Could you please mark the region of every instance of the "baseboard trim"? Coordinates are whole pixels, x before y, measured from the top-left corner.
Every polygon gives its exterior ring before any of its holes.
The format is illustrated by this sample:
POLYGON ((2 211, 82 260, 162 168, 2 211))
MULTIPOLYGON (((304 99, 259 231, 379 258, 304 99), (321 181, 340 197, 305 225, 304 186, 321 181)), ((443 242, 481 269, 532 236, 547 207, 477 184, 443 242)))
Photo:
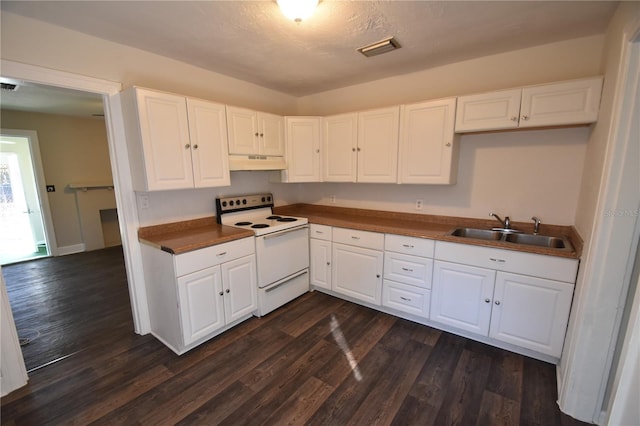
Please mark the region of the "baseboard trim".
POLYGON ((79 244, 71 245, 67 246, 57 247, 57 251, 56 255, 59 256, 67 255, 86 251, 85 245, 86 244, 83 243, 79 244))

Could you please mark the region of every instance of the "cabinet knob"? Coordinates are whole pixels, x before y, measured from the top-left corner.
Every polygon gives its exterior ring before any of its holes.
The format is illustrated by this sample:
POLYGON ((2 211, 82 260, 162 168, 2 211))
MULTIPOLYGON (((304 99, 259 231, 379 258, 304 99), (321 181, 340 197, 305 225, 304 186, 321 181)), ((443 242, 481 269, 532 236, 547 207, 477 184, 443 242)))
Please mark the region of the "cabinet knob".
POLYGON ((497 299, 494 303, 497 305, 500 305, 502 303, 498 300, 497 299))
POLYGON ((517 116, 512 116, 511 119, 511 121, 515 121, 514 122, 518 120, 517 116))
POLYGON ((352 148, 352 151, 355 152, 356 150, 356 148, 352 148))
POLYGON ((521 118, 523 120, 527 120, 530 118, 526 115, 522 115, 521 118))
POLYGON ((485 301, 485 303, 489 303, 492 301, 488 298, 486 298, 485 301))
POLYGON ((265 135, 262 133, 260 133, 260 137, 263 137, 265 135))
POLYGON ((226 293, 230 293, 230 289, 226 289, 225 291, 226 293))
POLYGON ((193 144, 193 149, 198 149, 198 145, 196 143, 194 146, 193 144))
POLYGON ((319 153, 321 151, 318 149, 316 149, 316 153, 319 153))
POLYGON ((258 137, 259 135, 258 131, 257 133, 256 131, 255 136, 258 137))
POLYGON ((222 296, 225 294, 221 291, 220 293, 219 291, 219 295, 222 296))
POLYGON ((358 146, 357 151, 360 152, 361 150, 360 146, 359 148, 358 146))
POLYGON ((185 149, 189 149, 190 148, 190 144, 185 144, 185 149))
POLYGON ((376 277, 379 278, 380 278, 380 274, 376 274, 376 277))
POLYGON ((327 266, 330 266, 330 262, 326 262, 327 266))
POLYGON ((451 145, 451 143, 447 143, 446 146, 446 147, 450 147, 451 145))

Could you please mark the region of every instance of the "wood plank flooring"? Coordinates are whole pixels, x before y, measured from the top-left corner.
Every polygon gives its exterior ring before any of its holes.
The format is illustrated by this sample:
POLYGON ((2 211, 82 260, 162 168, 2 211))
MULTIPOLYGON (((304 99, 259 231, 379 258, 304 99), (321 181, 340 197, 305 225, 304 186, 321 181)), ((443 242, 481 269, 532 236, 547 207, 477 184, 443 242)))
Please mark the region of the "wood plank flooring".
MULTIPOLYGON (((152 337, 134 335, 125 283, 122 297, 122 275, 107 267, 104 273, 95 273, 101 261, 79 257, 85 268, 68 264, 60 269, 76 271, 68 274, 58 272, 60 280, 79 279, 72 287, 82 294, 80 283, 99 279, 104 293, 61 296, 52 290, 40 296, 40 304, 67 304, 66 314, 92 322, 91 312, 101 312, 94 321, 100 325, 82 324, 78 331, 70 331, 78 321, 69 321, 63 326, 84 348, 73 356, 32 372, 27 386, 2 398, 1 419, 5 425, 80 424, 282 425, 287 424, 330 425, 565 425, 582 424, 560 413, 556 404, 555 366, 384 314, 317 292, 309 293, 265 317, 251 319, 179 357, 152 337)), ((16 320, 34 310, 39 308, 16 308, 16 320)), ((122 256, 113 250, 110 257, 122 256)), ((6 279, 9 290, 13 278, 6 279)), ((108 253, 94 253, 99 257, 108 253)))

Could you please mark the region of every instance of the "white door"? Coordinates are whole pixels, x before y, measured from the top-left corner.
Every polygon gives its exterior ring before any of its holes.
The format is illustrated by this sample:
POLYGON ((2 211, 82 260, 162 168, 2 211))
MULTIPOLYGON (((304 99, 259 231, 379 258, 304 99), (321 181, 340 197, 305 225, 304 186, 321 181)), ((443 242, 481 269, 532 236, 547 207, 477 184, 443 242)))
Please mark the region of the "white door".
POLYGON ((259 133, 258 128, 257 113, 251 110, 237 107, 226 106, 227 117, 228 139, 228 148, 229 154, 239 154, 243 155, 254 154, 258 154, 259 150, 259 133))
POLYGON ((190 138, 191 142, 194 183, 195 188, 225 186, 230 185, 230 176, 228 160, 227 128, 225 106, 220 104, 187 98, 187 102, 190 138))
POLYGON ((522 100, 519 127, 532 127, 588 123, 597 122, 603 79, 600 77, 596 78, 528 87, 522 89, 522 100))
POLYGON ((332 246, 331 241, 312 239, 310 241, 310 284, 327 289, 331 289, 331 256, 332 246))
POLYGON ((259 133, 259 152, 254 152, 254 155, 258 153, 262 155, 275 156, 284 156, 285 150, 284 117, 276 115, 261 112, 257 113, 259 133))
POLYGON ((236 320, 251 314, 257 310, 257 293, 256 264, 255 255, 251 255, 221 264, 221 268, 224 296, 224 306, 226 323, 228 324, 236 320))
POLYGON ((335 116, 325 117, 324 122, 322 158, 323 180, 327 182, 356 182, 357 157, 356 153, 357 143, 357 113, 350 113, 335 116))
POLYGON ((509 273, 498 272, 496 278, 490 332, 489 337, 556 357, 560 357, 562 350, 574 288, 572 284, 509 273))
POLYGON ((178 278, 179 307, 183 338, 185 346, 209 335, 225 325, 224 317, 223 292, 221 278, 221 271, 219 265, 186 275, 178 278))
POLYGON ((455 151, 454 138, 455 112, 456 98, 447 99, 402 106, 400 135, 399 154, 398 183, 423 184, 452 184, 456 182, 457 170, 453 163, 458 161, 454 156, 455 151))
POLYGON ((285 117, 286 131, 287 178, 287 182, 321 182, 320 158, 321 128, 321 117, 285 117))
POLYGON ((191 145, 189 135, 189 128, 187 116, 186 99, 181 96, 142 89, 137 89, 136 94, 139 116, 141 136, 144 154, 148 190, 163 190, 193 188, 193 176, 191 156, 191 145))
POLYGON ((496 271, 447 262, 435 261, 431 300, 430 320, 434 321, 485 336, 489 333, 494 284, 496 271))
POLYGON ((474 95, 458 97, 457 102, 455 132, 463 132, 517 128, 518 126, 522 89, 513 89, 474 95))
POLYGON ((397 166, 399 131, 399 107, 392 107, 358 113, 357 156, 357 182, 385 183, 395 183, 397 179, 397 166))
POLYGON ((331 282, 333 291, 367 302, 379 305, 381 304, 382 271, 383 261, 383 253, 379 251, 335 243, 333 243, 332 254, 332 277, 331 282))

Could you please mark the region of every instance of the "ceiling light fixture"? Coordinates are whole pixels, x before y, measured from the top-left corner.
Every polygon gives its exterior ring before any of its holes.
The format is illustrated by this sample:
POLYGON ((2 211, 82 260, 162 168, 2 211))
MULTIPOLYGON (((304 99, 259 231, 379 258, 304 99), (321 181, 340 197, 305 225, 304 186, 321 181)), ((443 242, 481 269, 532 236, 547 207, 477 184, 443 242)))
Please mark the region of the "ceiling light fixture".
POLYGON ((367 57, 375 56, 398 49, 402 46, 392 37, 387 38, 382 40, 364 47, 357 49, 360 53, 367 57))
POLYGON ((311 17, 314 12, 319 1, 317 0, 277 0, 277 3, 281 11, 287 18, 299 23, 300 22, 311 17))

